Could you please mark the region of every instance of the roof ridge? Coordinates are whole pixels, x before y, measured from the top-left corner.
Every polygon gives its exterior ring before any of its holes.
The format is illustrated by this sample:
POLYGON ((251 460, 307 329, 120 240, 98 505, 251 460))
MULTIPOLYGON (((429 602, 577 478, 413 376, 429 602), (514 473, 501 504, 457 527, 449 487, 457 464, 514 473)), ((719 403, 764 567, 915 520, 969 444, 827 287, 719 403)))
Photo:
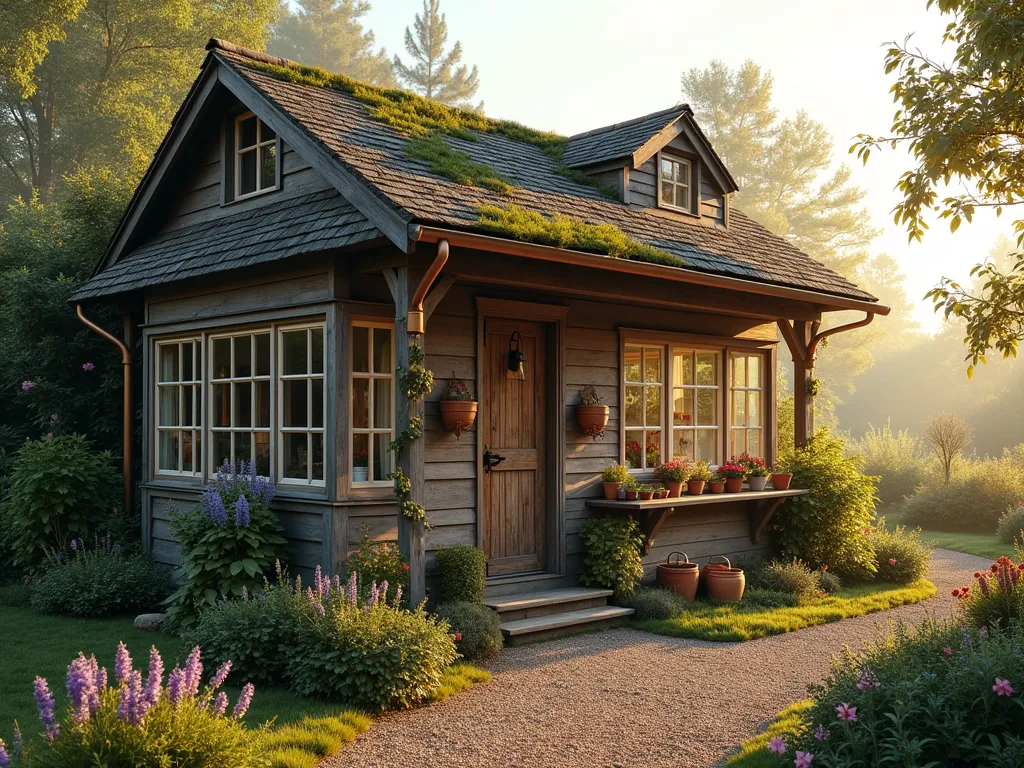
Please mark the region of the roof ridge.
POLYGON ((302 67, 300 63, 289 59, 272 55, 244 47, 229 41, 217 38, 210 38, 205 47, 207 51, 219 50, 234 54, 257 61, 278 66, 289 66, 302 67))
POLYGON ((592 136, 630 126, 661 115, 668 115, 677 111, 680 115, 687 113, 693 114, 688 104, 682 103, 665 109, 659 110, 634 118, 628 120, 597 128, 569 136, 569 141, 592 136))

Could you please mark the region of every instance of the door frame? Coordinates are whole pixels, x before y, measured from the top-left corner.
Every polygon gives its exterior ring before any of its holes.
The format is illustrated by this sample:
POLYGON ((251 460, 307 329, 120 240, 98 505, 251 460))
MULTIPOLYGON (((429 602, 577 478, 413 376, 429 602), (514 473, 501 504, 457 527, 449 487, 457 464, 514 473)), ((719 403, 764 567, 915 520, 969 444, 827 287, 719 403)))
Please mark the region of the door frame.
MULTIPOLYGON (((476 348, 476 389, 480 412, 477 417, 476 464, 476 539, 478 548, 483 549, 484 543, 483 521, 484 493, 482 471, 485 436, 481 431, 487 422, 487 398, 484 392, 485 322, 487 318, 541 322, 547 329, 546 424, 545 439, 545 500, 546 524, 545 571, 551 574, 564 574, 566 570, 564 492, 565 482, 566 420, 564 372, 565 350, 565 321, 569 308, 564 306, 477 296, 475 300, 477 313, 476 348)), ((510 579, 516 576, 493 578, 510 579)))

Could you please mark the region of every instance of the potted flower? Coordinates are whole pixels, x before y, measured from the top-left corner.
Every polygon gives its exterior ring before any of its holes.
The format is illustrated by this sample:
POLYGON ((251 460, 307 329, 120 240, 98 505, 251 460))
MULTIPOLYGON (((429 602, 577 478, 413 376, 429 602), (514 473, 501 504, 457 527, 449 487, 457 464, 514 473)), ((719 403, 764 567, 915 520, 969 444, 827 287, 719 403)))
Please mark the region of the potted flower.
POLYGON ((736 493, 741 491, 744 479, 747 473, 747 469, 740 464, 729 461, 719 467, 719 474, 726 479, 725 490, 729 493, 736 493))
POLYGON ((689 469, 688 462, 684 459, 674 459, 671 461, 659 464, 655 470, 655 475, 664 485, 668 491, 667 496, 674 498, 680 496, 683 483, 685 482, 688 475, 689 469))
POLYGON ((726 479, 717 473, 713 473, 707 484, 708 490, 713 494, 725 493, 726 479))
POLYGON ((626 501, 635 501, 638 499, 640 484, 631 476, 623 485, 625 490, 626 501))
POLYGON ((777 465, 771 476, 772 487, 776 490, 789 490, 793 477, 792 473, 787 471, 788 468, 784 465, 777 465))
POLYGON ((705 486, 712 478, 709 466, 706 461, 698 461, 690 473, 687 482, 687 492, 691 495, 699 495, 703 494, 705 486))
POLYGON ((606 500, 614 500, 618 499, 620 488, 631 479, 628 468, 624 465, 620 464, 612 464, 604 470, 602 475, 604 496, 606 500))
POLYGON ((752 491, 764 491, 768 478, 771 473, 763 459, 759 457, 753 456, 745 452, 740 457, 736 457, 731 461, 746 468, 747 470, 748 485, 752 491))
POLYGON ((576 408, 577 420, 583 432, 595 440, 603 437, 605 428, 608 422, 610 410, 609 406, 605 405, 593 386, 589 385, 579 391, 580 401, 576 408))
POLYGON ((477 415, 478 405, 466 384, 456 378, 454 372, 441 395, 440 406, 442 420, 446 428, 453 432, 459 441, 462 432, 472 426, 477 415))
POLYGON ((639 500, 644 501, 652 500, 655 489, 654 485, 647 484, 643 484, 638 487, 639 500))
POLYGON ((355 449, 353 460, 353 469, 352 482, 366 482, 368 479, 368 450, 364 448, 355 449))
POLYGON ((653 499, 663 499, 668 498, 669 490, 660 483, 653 484, 654 492, 653 499))

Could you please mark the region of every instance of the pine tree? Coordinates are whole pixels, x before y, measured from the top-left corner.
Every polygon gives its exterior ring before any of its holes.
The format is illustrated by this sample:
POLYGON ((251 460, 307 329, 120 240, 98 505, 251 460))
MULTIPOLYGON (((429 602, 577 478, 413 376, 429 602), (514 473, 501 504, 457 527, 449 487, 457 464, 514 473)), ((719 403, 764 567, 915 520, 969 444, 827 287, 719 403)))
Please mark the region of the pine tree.
POLYGON ((423 0, 423 14, 415 14, 414 26, 415 34, 408 26, 405 31, 405 48, 414 61, 413 66, 406 66, 396 54, 394 61, 394 66, 399 78, 410 88, 426 98, 450 105, 482 111, 483 103, 473 106, 470 101, 479 89, 478 72, 475 64, 470 71, 466 65, 461 64, 462 52, 461 43, 456 41, 449 52, 445 53, 448 32, 446 18, 439 10, 440 0, 423 0))
POLYGON ((275 26, 269 49, 272 54, 291 59, 306 65, 322 67, 330 72, 344 74, 358 80, 392 88, 397 84, 390 56, 385 49, 374 50, 374 34, 371 30, 364 31, 360 20, 372 8, 368 0, 298 0, 298 8, 292 13, 285 5, 282 20, 275 26))

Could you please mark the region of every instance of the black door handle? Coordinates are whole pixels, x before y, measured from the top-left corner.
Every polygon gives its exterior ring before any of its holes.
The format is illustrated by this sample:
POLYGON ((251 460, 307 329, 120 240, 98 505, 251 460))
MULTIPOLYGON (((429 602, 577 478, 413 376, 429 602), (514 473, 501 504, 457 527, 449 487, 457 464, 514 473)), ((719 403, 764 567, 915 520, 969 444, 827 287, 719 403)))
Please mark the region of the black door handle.
POLYGON ((489 474, 492 467, 495 467, 507 458, 491 452, 486 447, 483 456, 484 471, 489 474))

